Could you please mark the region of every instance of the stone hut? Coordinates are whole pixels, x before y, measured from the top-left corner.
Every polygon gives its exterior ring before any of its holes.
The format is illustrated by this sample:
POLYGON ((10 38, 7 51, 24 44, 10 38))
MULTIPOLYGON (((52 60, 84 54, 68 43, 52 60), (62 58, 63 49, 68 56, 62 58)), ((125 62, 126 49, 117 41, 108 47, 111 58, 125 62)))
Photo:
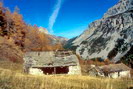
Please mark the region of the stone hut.
POLYGON ((52 74, 81 74, 81 69, 79 64, 79 60, 78 60, 77 56, 70 51, 47 51, 43 52, 27 52, 24 56, 24 71, 30 74, 36 75, 49 74, 49 75, 52 74))
POLYGON ((93 76, 101 76, 113 78, 118 78, 127 77, 131 77, 131 72, 130 74, 131 69, 129 67, 122 63, 118 64, 113 64, 101 66, 94 67, 90 69, 89 70, 89 74, 93 76))

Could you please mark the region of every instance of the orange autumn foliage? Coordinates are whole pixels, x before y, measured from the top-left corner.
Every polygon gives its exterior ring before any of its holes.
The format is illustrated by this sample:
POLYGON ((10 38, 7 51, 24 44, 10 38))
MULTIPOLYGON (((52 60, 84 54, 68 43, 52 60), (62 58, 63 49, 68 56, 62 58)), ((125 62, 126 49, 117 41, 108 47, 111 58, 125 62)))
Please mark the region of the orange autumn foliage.
POLYGON ((3 7, 2 3, 0 3, 0 38, 1 36, 0 42, 0 46, 2 51, 1 52, 0 50, 1 54, 3 53, 2 52, 5 54, 10 54, 10 56, 4 57, 5 56, 4 54, 2 58, 2 55, 0 55, 0 60, 2 59, 6 59, 10 60, 14 62, 18 61, 22 61, 23 53, 30 51, 40 51, 53 50, 57 50, 62 49, 62 45, 59 43, 52 45, 49 39, 49 36, 44 33, 40 32, 38 27, 34 25, 35 26, 33 26, 26 24, 24 20, 23 21, 23 17, 20 13, 19 15, 19 8, 15 8, 14 12, 12 14, 9 9, 3 7), (8 47, 8 51, 5 51, 6 47, 8 47), (6 41, 6 43, 4 43, 3 39, 7 40, 6 41), (13 54, 10 53, 14 52, 13 53, 13 54))

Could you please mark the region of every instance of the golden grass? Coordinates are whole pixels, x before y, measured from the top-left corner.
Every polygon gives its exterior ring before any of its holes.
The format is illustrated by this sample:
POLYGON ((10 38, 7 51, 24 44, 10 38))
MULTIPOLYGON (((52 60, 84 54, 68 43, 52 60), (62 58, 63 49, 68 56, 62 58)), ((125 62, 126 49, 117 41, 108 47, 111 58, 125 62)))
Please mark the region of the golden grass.
POLYGON ((23 65, 19 63, 14 63, 10 61, 4 61, 0 60, 0 68, 6 69, 10 69, 9 70, 22 73, 23 71, 23 65))
POLYGON ((115 79, 103 78, 99 78, 87 76, 67 75, 51 75, 37 76, 22 74, 22 65, 18 64, 13 64, 15 63, 9 64, 5 64, 4 62, 0 62, 1 65, 2 63, 0 70, 0 89, 126 89, 130 86, 133 85, 133 80, 131 79, 115 79))
POLYGON ((98 78, 87 76, 78 76, 72 75, 74 76, 62 75, 54 75, 50 76, 50 75, 39 76, 27 75, 11 71, 12 70, 4 69, 0 69, 0 89, 127 89, 128 86, 133 85, 133 80, 131 79, 114 79, 102 78, 98 78))

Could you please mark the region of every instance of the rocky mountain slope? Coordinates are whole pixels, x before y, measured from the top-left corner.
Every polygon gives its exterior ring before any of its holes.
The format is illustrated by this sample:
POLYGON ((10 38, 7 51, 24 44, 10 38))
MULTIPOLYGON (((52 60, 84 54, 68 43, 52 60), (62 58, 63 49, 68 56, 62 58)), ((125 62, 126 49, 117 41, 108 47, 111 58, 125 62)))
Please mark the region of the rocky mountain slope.
POLYGON ((68 41, 67 47, 76 51, 77 54, 81 55, 82 58, 87 59, 95 58, 99 57, 105 59, 107 58, 117 61, 122 57, 130 50, 133 45, 133 0, 120 0, 117 4, 108 10, 101 19, 91 23, 88 28, 88 29, 84 31, 81 35, 75 38, 68 41))
POLYGON ((48 36, 50 41, 51 41, 51 44, 59 44, 57 43, 64 45, 67 43, 68 39, 64 37, 52 35, 49 34, 48 36))
POLYGON ((51 44, 60 44, 65 45, 68 40, 67 38, 59 36, 57 36, 49 34, 48 30, 46 28, 40 27, 38 30, 42 33, 47 34, 47 37, 48 35, 50 42, 51 40, 51 44))

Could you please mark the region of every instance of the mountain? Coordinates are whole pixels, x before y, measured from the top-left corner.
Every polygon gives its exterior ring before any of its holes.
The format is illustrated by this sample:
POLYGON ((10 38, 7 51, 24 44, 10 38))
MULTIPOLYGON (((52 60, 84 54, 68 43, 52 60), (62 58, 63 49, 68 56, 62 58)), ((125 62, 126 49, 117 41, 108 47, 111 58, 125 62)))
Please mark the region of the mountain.
POLYGON ((39 31, 45 34, 49 34, 47 29, 42 27, 39 27, 39 31))
POLYGON ((65 45, 68 40, 67 38, 59 36, 57 36, 49 34, 48 30, 46 28, 40 27, 37 29, 42 33, 47 34, 47 37, 48 35, 50 42, 51 40, 51 44, 60 44, 65 45))
POLYGON ((132 51, 130 50, 133 46, 133 0, 120 0, 117 4, 108 10, 101 19, 93 22, 89 25, 88 29, 84 31, 81 35, 73 39, 70 39, 67 44, 66 47, 72 49, 84 59, 99 58, 107 59, 108 58, 114 61, 118 61, 122 57, 129 51, 132 51))
POLYGON ((49 34, 48 36, 50 41, 51 41, 51 44, 59 44, 57 43, 64 45, 67 43, 68 39, 64 37, 52 35, 49 34))

